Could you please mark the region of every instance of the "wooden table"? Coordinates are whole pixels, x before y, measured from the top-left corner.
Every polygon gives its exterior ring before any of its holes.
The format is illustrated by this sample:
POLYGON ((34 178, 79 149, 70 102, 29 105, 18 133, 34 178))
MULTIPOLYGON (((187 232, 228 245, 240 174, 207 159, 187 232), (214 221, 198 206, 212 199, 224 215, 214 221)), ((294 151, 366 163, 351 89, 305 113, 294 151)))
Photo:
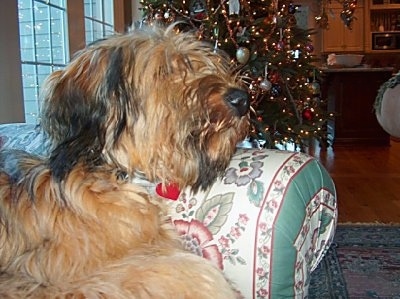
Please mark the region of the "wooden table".
POLYGON ((328 111, 337 113, 335 119, 328 122, 328 140, 331 145, 353 145, 357 144, 380 145, 390 145, 390 136, 381 127, 378 123, 373 108, 374 102, 380 86, 393 75, 393 68, 375 68, 357 67, 355 68, 321 68, 323 76, 323 80, 321 88, 322 98, 327 100, 327 107, 328 111))

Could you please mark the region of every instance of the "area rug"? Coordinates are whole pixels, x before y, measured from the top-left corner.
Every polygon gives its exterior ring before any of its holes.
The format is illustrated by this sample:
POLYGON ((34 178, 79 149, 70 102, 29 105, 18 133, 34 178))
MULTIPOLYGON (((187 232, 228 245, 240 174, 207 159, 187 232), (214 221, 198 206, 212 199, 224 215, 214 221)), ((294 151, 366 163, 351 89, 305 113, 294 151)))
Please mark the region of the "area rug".
POLYGON ((339 225, 335 237, 334 242, 324 258, 316 270, 312 273, 309 292, 309 299, 366 299, 370 298, 389 299, 400 299, 400 226, 392 225, 339 225))

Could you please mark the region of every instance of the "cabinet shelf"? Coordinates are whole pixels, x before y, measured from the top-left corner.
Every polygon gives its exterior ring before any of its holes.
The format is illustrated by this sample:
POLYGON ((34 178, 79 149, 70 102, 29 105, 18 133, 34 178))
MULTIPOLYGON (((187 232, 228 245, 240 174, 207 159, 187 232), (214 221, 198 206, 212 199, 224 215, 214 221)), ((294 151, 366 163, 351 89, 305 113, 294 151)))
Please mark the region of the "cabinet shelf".
POLYGON ((370 25, 370 33, 381 31, 382 33, 386 32, 389 33, 398 32, 400 28, 400 9, 396 9, 392 9, 382 10, 383 9, 375 10, 371 10, 369 15, 370 19, 369 21, 370 25), (383 31, 379 30, 380 27, 382 27, 383 31))
POLYGON ((368 50, 370 51, 365 51, 369 53, 380 54, 389 54, 400 53, 400 50, 368 50))
POLYGON ((400 0, 371 0, 371 4, 374 5, 393 5, 400 4, 400 0))
POLYGON ((387 10, 400 9, 400 4, 373 4, 370 6, 370 10, 387 10))
POLYGON ((400 33, 400 31, 396 30, 391 30, 393 31, 371 31, 371 34, 375 33, 382 34, 387 34, 400 33))

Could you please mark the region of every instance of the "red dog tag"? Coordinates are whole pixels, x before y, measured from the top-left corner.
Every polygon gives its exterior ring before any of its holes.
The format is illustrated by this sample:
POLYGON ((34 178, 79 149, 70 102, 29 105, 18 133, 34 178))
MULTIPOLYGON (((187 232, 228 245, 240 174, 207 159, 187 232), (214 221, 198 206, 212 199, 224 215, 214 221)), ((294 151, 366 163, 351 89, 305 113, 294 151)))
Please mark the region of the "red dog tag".
POLYGON ((177 184, 171 183, 173 184, 168 184, 165 186, 163 186, 160 182, 156 187, 156 193, 160 196, 169 199, 173 200, 177 200, 179 198, 180 192, 179 188, 178 188, 177 184))

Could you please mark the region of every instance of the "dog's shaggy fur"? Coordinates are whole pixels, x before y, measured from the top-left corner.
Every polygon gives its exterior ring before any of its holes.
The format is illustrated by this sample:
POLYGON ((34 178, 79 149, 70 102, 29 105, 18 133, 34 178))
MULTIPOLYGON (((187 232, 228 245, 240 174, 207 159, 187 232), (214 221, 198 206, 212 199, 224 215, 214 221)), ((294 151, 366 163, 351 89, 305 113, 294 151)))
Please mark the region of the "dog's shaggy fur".
POLYGON ((97 42, 80 52, 64 70, 53 73, 45 83, 43 91, 44 100, 42 125, 52 142, 51 156, 45 160, 19 151, 3 151, 0 155, 0 298, 234 298, 236 294, 219 269, 204 259, 182 249, 181 243, 169 219, 164 200, 134 181, 137 173, 151 183, 175 184, 180 187, 192 186, 193 190, 206 189, 224 172, 238 142, 244 138, 248 129, 248 99, 230 70, 226 59, 188 33, 175 33, 171 26, 165 30, 157 27, 139 29, 127 34, 114 36, 97 42))

